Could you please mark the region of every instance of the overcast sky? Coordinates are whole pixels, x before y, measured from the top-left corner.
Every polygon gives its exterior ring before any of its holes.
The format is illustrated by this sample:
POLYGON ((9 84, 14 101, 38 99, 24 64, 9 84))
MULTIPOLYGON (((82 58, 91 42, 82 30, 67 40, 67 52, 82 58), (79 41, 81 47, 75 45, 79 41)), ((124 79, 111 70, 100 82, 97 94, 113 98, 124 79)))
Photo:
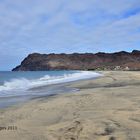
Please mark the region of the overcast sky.
POLYGON ((131 51, 134 49, 140 49, 140 0, 0 0, 0 70, 10 70, 21 62, 23 58, 27 56, 30 53, 36 52, 43 53, 58 53, 87 52, 91 52, 95 53, 100 51, 103 52, 112 52, 124 50, 127 51, 131 51))

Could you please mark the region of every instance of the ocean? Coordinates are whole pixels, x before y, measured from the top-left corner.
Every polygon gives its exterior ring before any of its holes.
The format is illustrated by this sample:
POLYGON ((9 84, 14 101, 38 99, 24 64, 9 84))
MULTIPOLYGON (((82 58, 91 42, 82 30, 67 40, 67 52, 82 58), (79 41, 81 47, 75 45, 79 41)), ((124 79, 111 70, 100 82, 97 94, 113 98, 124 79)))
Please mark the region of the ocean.
POLYGON ((46 96, 50 96, 56 94, 67 92, 74 90, 74 91, 78 89, 72 89, 65 86, 64 85, 65 83, 74 81, 87 79, 94 78, 95 78, 102 75, 101 74, 89 71, 35 71, 33 72, 0 72, 0 107, 6 107, 17 103, 18 102, 23 102, 33 98, 41 97, 46 96))

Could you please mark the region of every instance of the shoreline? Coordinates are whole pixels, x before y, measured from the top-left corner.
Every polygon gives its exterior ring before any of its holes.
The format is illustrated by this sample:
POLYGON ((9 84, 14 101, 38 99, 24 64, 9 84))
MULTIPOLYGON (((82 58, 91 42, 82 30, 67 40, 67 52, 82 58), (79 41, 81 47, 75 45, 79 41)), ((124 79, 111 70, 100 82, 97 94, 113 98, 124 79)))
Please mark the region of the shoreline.
MULTIPOLYGON (((46 85, 41 85, 43 86, 34 87, 27 90, 33 92, 35 92, 33 91, 37 92, 36 94, 28 94, 29 95, 25 94, 21 95, 20 94, 18 95, 4 96, 0 97, 0 109, 14 106, 18 106, 18 105, 27 103, 35 99, 42 98, 50 98, 48 97, 60 94, 64 94, 71 93, 78 91, 79 89, 71 87, 69 89, 68 85, 72 85, 73 84, 81 81, 94 80, 101 77, 102 76, 104 75, 99 75, 99 76, 91 78, 83 79, 79 79, 72 81, 61 83, 46 85), (39 93, 38 95, 37 93, 38 93, 39 93)), ((100 74, 102 73, 96 72, 94 73, 100 74)))
POLYGON ((0 126, 16 126, 17 130, 13 131, 9 131, 3 130, 0 131, 0 137, 4 140, 35 140, 33 139, 42 140, 103 140, 133 140, 131 139, 139 140, 140 136, 140 101, 140 93, 139 95, 140 87, 140 72, 135 71, 131 72, 119 71, 117 72, 108 71, 102 72, 104 76, 99 78, 79 81, 67 84, 67 88, 77 88, 80 90, 72 93, 60 94, 47 98, 39 98, 28 102, 22 105, 10 107, 5 109, 0 109, 0 126))

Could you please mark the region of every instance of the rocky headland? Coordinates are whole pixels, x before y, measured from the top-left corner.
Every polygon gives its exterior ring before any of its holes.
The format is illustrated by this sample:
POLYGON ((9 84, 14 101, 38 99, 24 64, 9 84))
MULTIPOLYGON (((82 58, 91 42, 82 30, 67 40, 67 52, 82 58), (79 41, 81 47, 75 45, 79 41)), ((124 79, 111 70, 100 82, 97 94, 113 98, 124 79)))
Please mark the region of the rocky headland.
POLYGON ((100 52, 95 54, 89 53, 79 54, 81 53, 65 54, 44 54, 34 53, 29 55, 22 61, 20 65, 13 69, 13 71, 36 71, 55 70, 140 70, 140 51, 136 50, 135 50, 131 52, 120 51, 122 52, 110 53, 106 53, 100 52))

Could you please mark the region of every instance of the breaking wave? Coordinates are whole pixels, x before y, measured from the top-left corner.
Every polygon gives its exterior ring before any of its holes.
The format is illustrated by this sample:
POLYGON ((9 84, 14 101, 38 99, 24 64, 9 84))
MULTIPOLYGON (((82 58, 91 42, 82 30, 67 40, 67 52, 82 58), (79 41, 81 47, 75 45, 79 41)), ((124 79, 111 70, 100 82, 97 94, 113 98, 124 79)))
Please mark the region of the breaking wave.
POLYGON ((46 75, 40 78, 31 80, 24 78, 12 79, 9 81, 5 81, 3 85, 0 86, 0 92, 3 91, 23 90, 27 90, 31 88, 42 86, 54 84, 64 83, 67 82, 71 82, 73 81, 86 79, 93 78, 101 76, 101 74, 93 72, 87 71, 78 71, 80 72, 76 72, 72 74, 65 74, 62 76, 52 76, 46 75))

